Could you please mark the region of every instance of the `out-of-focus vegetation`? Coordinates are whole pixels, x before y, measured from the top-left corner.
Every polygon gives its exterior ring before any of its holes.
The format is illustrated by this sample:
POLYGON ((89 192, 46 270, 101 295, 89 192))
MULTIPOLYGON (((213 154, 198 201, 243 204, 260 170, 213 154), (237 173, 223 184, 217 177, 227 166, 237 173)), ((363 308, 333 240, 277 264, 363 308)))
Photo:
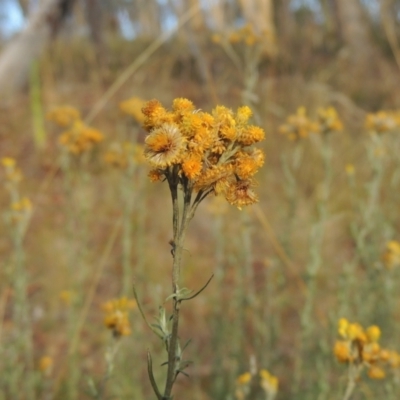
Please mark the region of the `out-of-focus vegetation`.
MULTIPOLYGON (((142 311, 150 324, 166 321, 172 313, 171 290, 172 257, 174 248, 169 188, 158 171, 150 172, 143 152, 148 126, 140 109, 152 98, 171 105, 173 99, 188 98, 197 106, 192 115, 217 115, 218 106, 253 110, 252 124, 262 127, 267 137, 258 145, 267 155, 256 177, 258 203, 239 210, 219 196, 207 196, 189 226, 182 256, 181 285, 196 292, 215 274, 206 289, 189 302, 182 302, 179 338, 182 344, 191 339, 183 354, 192 362, 177 379, 173 391, 174 399, 316 399, 398 399, 400 391, 400 316, 399 309, 400 259, 400 66, 398 4, 395 0, 245 1, 84 1, 59 1, 60 14, 39 57, 29 60, 27 72, 22 69, 14 92, 0 93, 0 213, 0 399, 156 399, 148 378, 147 353, 151 352, 155 382, 163 388, 167 370, 164 344, 156 337, 141 316, 142 311), (133 285, 141 305, 134 300, 133 285)), ((37 10, 22 0, 18 1, 27 24, 37 10)), ((1 40, 0 65, 3 55, 19 40, 1 40)), ((198 164, 191 164, 190 171, 196 177, 198 164)), ((220 154, 227 150, 221 141, 220 154)))

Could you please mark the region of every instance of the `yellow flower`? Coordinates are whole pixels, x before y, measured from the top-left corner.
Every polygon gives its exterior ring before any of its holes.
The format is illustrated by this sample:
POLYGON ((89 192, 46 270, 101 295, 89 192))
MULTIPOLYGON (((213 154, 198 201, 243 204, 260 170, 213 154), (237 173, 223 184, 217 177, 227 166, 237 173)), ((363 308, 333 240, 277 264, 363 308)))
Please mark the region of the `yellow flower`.
POLYGON ((1 161, 2 165, 7 168, 14 168, 16 164, 16 160, 13 158, 9 157, 5 157, 1 159, 1 161))
POLYGON ((154 130, 145 138, 145 147, 144 154, 148 161, 156 168, 165 168, 180 161, 184 148, 185 140, 176 124, 164 124, 154 130))
POLYGON ((145 101, 138 97, 133 97, 120 103, 119 106, 120 110, 125 113, 131 116, 139 123, 143 123, 145 119, 145 115, 142 112, 142 108, 146 103, 145 101))
POLYGON ((320 129, 319 124, 310 120, 307 116, 305 107, 299 107, 295 115, 290 115, 287 119, 287 124, 281 125, 279 129, 280 133, 286 135, 289 139, 293 141, 308 137, 310 133, 319 133, 320 129))
POLYGON ((385 371, 381 368, 377 366, 371 366, 368 370, 368 375, 371 379, 375 379, 379 380, 385 378, 385 371))
POLYGON ((158 100, 152 99, 154 100, 149 101, 144 105, 141 112, 145 115, 145 119, 143 125, 146 130, 150 131, 166 123, 170 123, 174 122, 174 116, 172 113, 168 113, 158 100))
POLYGON ((380 353, 381 349, 379 344, 377 342, 373 342, 364 346, 362 354, 362 360, 370 363, 375 361, 379 359, 380 357, 380 353))
POLYGON ((78 110, 70 106, 62 106, 55 108, 47 113, 47 119, 53 122, 59 126, 65 128, 71 125, 76 121, 80 120, 80 114, 78 110))
POLYGON ((358 340, 362 342, 366 342, 367 338, 361 325, 357 323, 350 323, 347 329, 347 338, 350 340, 358 340))
POLYGON ((185 175, 188 179, 192 180, 199 176, 202 170, 202 163, 200 157, 196 156, 188 156, 190 157, 186 158, 182 164, 182 170, 185 175))
POLYGON ((130 300, 125 297, 120 298, 112 300, 103 304, 102 308, 105 313, 104 321, 104 325, 111 330, 115 337, 125 336, 129 335, 131 331, 128 312, 131 309, 135 308, 136 304, 133 300, 130 300))
POLYGON ((394 351, 390 351, 389 353, 389 357, 388 361, 391 367, 394 368, 398 368, 400 365, 400 355, 398 352, 394 351))
POLYGON ((51 357, 47 356, 44 356, 40 358, 38 365, 39 370, 43 373, 45 374, 49 374, 52 368, 53 364, 53 360, 51 357))
POLYGON ((190 189, 206 195, 200 199, 203 199, 210 193, 226 195, 228 200, 239 206, 253 203, 257 198, 252 190, 253 184, 252 177, 264 163, 264 155, 261 150, 248 147, 264 139, 265 133, 260 127, 246 125, 252 111, 246 106, 239 108, 236 113, 224 106, 218 106, 213 109, 212 114, 196 110, 192 102, 183 98, 173 100, 172 112, 167 111, 157 100, 149 101, 143 108, 143 112, 146 116, 144 126, 149 133, 145 140, 144 154, 146 158, 153 167, 153 171, 149 175, 152 181, 160 180, 165 176, 169 181, 174 173, 179 183, 184 176, 191 182, 190 189))
POLYGON ((381 335, 381 331, 379 327, 375 325, 371 325, 373 326, 368 327, 366 331, 366 335, 369 342, 377 342, 379 339, 381 335))
POLYGON ((177 98, 173 100, 173 102, 172 107, 174 112, 190 112, 194 111, 195 108, 192 102, 189 100, 185 98, 177 98))
POLYGON ((94 145, 104 140, 104 137, 102 133, 95 129, 87 126, 80 120, 75 120, 69 130, 62 133, 59 138, 59 143, 68 149, 68 151, 74 154, 80 154, 84 152, 92 149, 94 145))
POLYGON ((161 181, 164 175, 163 172, 157 169, 154 169, 150 171, 148 175, 150 179, 151 182, 154 182, 161 181))
POLYGON ((237 377, 236 382, 239 385, 247 385, 251 380, 251 376, 250 372, 246 372, 237 377))
POLYGON ((382 256, 382 260, 386 268, 389 269, 400 266, 400 243, 397 241, 391 240, 393 241, 389 241, 386 245, 386 250, 382 256))
POLYGON ((279 381, 277 377, 271 374, 266 370, 262 368, 259 373, 261 380, 260 384, 261 386, 267 393, 276 394, 279 385, 279 381))
POLYGON ((347 338, 347 330, 349 326, 349 321, 345 318, 340 318, 338 322, 338 331, 339 335, 343 338, 347 338))
POLYGON ((25 197, 22 198, 22 199, 18 201, 11 204, 11 208, 13 211, 20 212, 27 212, 31 211, 32 207, 32 204, 29 198, 25 197))
POLYGON ((337 359, 341 362, 347 362, 352 360, 351 350, 350 345, 350 343, 346 341, 336 341, 333 352, 337 359))
POLYGON ((355 168, 353 164, 346 164, 345 169, 348 176, 353 176, 355 172, 355 168))
POLYGON ((236 205, 240 209, 244 206, 253 204, 258 202, 258 197, 252 188, 256 185, 253 180, 248 179, 246 180, 241 180, 234 183, 230 184, 228 188, 225 196, 228 202, 232 205, 236 205))
POLYGON ((63 305, 69 306, 71 303, 74 295, 72 291, 68 290, 62 290, 59 295, 59 299, 65 304, 63 305))
POLYGON ((395 129, 399 126, 398 117, 395 113, 388 111, 379 111, 376 113, 371 113, 367 114, 365 124, 366 128, 373 132, 382 133, 390 131, 395 129))
POLYGON ((252 112, 250 108, 247 106, 243 106, 238 108, 235 119, 237 124, 239 125, 242 124, 246 124, 251 116, 252 116, 252 112))
POLYGON ((256 154, 255 157, 246 153, 241 153, 238 157, 235 162, 235 172, 240 179, 247 179, 254 175, 262 165, 264 160, 262 151, 261 154, 256 154))
POLYGON ((317 110, 318 116, 318 121, 321 127, 322 132, 329 133, 335 131, 343 131, 343 125, 341 121, 338 116, 337 112, 334 107, 329 107, 325 109, 321 108, 317 110))

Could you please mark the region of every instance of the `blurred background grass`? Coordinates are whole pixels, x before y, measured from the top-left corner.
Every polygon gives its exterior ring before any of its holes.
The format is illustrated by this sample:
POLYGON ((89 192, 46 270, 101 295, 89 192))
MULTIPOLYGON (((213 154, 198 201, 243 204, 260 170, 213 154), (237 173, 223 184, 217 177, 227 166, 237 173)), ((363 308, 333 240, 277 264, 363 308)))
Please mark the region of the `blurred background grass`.
MULTIPOLYGON (((399 240, 399 129, 396 111, 399 107, 398 4, 395 0, 235 1, 96 1, 54 2, 55 18, 39 50, 20 71, 7 76, 14 84, 0 86, 0 157, 13 157, 24 178, 11 184, 5 167, 2 175, 0 239, 0 399, 75 399, 96 398, 145 399, 153 397, 147 376, 146 355, 148 347, 153 353, 157 381, 165 377, 158 365, 165 361, 161 342, 151 336, 137 309, 130 312, 132 335, 122 338, 104 394, 90 395, 90 380, 101 383, 106 366, 105 356, 111 335, 103 324, 102 303, 123 295, 133 298, 131 284, 134 279, 146 313, 151 318, 170 293, 171 254, 171 206, 166 184, 148 182, 148 168, 139 157, 130 158, 128 168, 115 168, 106 162, 105 155, 119 143, 143 144, 145 133, 139 122, 119 109, 120 102, 134 96, 146 100, 156 98, 168 106, 176 96, 190 98, 200 110, 209 111, 219 103, 234 109, 246 103, 254 110, 254 121, 265 129, 268 138, 262 144, 268 160, 258 175, 259 205, 240 211, 210 197, 200 208, 188 231, 183 274, 184 285, 196 291, 214 272, 215 278, 201 295, 182 308, 181 340, 192 339, 185 355, 195 363, 188 369, 190 379, 180 375, 175 390, 177 399, 240 399, 236 379, 240 374, 266 368, 279 378, 278 399, 341 399, 346 385, 346 367, 336 361, 332 351, 337 335, 337 321, 341 316, 368 325, 377 324, 382 328, 382 345, 400 350, 399 269, 386 267, 383 258, 387 242, 399 240), (58 141, 63 130, 46 119, 47 113, 60 104, 74 106, 91 127, 98 129, 106 139, 84 154, 72 155, 58 141), (326 137, 313 134, 296 142, 279 133, 279 126, 300 107, 305 107, 310 118, 316 120, 318 108, 334 106, 345 128, 326 137), (367 113, 394 109, 392 128, 373 139, 364 124, 367 113), (16 207, 10 192, 30 199, 32 206, 16 207)), ((361 380, 354 399, 397 399, 400 392, 398 371, 388 371, 384 381, 361 380)), ((27 26, 44 3, 34 7, 22 0, 16 1, 27 26)), ((6 53, 24 34, 24 29, 13 38, 1 38, 0 66, 6 53)), ((4 0, 2 24, 11 18, 4 0)), ((265 398, 263 391, 254 390, 250 398, 265 398)))

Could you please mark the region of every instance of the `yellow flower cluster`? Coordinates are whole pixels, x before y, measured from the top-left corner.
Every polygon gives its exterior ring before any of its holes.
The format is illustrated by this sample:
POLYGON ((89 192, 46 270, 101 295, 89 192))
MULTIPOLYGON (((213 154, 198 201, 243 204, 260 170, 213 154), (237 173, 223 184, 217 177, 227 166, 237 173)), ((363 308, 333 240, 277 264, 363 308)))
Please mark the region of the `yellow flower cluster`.
POLYGON ((400 243, 397 241, 391 240, 393 241, 389 241, 386 245, 386 249, 382 256, 382 260, 386 268, 389 269, 400 266, 400 243))
POLYGON ((18 187, 19 183, 22 179, 22 174, 20 170, 16 165, 16 160, 10 157, 6 157, 1 159, 1 163, 4 167, 6 184, 5 184, 11 195, 10 213, 9 216, 11 223, 17 223, 23 221, 26 223, 29 219, 31 215, 32 209, 32 203, 28 197, 21 197, 18 187))
POLYGON ((223 106, 217 106, 211 114, 195 109, 192 102, 183 98, 178 98, 173 101, 172 111, 167 111, 158 100, 149 101, 142 110, 145 115, 144 127, 149 133, 145 140, 145 146, 144 153, 146 158, 153 167, 149 177, 153 181, 162 180, 176 174, 181 182, 188 185, 201 195, 211 193, 224 195, 228 202, 239 207, 255 203, 259 200, 253 189, 255 185, 253 176, 264 163, 264 152, 252 146, 265 138, 264 130, 254 125, 249 125, 248 121, 252 114, 250 108, 246 106, 239 108, 236 113, 223 106))
POLYGON ((104 161, 108 164, 117 168, 122 169, 126 169, 131 163, 136 164, 144 161, 143 152, 143 146, 129 142, 118 143, 116 142, 111 145, 109 149, 104 155, 104 161))
POLYGON ((53 360, 51 357, 47 356, 44 356, 40 358, 38 364, 38 368, 43 374, 48 375, 51 373, 51 370, 53 366, 53 360))
POLYGON ((1 159, 1 163, 3 166, 5 170, 6 178, 7 182, 11 182, 15 184, 20 182, 22 179, 22 173, 16 165, 16 160, 10 157, 5 157, 1 159))
POLYGON ((53 122, 60 127, 65 128, 71 125, 76 121, 81 120, 80 114, 78 110, 70 106, 61 106, 55 108, 49 112, 48 111, 47 118, 48 120, 53 122))
POLYGON ((251 24, 247 24, 242 27, 232 32, 229 37, 229 41, 233 44, 238 43, 243 43, 247 46, 253 46, 258 43, 269 44, 273 44, 275 41, 275 37, 274 33, 270 30, 263 30, 262 32, 258 33, 251 24))
POLYGON ((294 141, 302 139, 308 137, 310 133, 319 133, 321 129, 319 123, 314 121, 310 120, 307 114, 305 107, 298 107, 296 114, 290 115, 287 119, 286 124, 281 125, 279 129, 279 133, 286 135, 290 140, 294 141))
POLYGON ((334 353, 339 362, 355 365, 360 369, 367 368, 368 376, 372 379, 383 379, 385 376, 384 366, 387 365, 396 368, 400 366, 400 356, 396 351, 392 351, 382 348, 378 342, 381 336, 381 332, 379 326, 373 325, 365 329, 359 323, 350 323, 346 318, 340 318, 338 325, 338 332, 341 340, 336 341, 334 348, 334 353))
POLYGON ((343 125, 339 117, 335 108, 331 107, 326 108, 322 108, 318 109, 317 113, 318 119, 318 123, 320 128, 320 132, 327 134, 328 133, 336 131, 343 131, 343 125))
POLYGON ((79 112, 74 108, 67 106, 62 106, 54 109, 48 113, 47 118, 63 128, 67 128, 67 130, 62 133, 59 138, 59 143, 69 150, 69 152, 73 154, 80 154, 92 149, 94 145, 104 140, 103 134, 99 131, 86 125, 80 118, 79 112))
POLYGON ((112 300, 107 302, 103 304, 102 308, 105 313, 104 322, 105 326, 112 331, 114 337, 126 336, 131 333, 129 318, 129 310, 135 308, 136 304, 134 300, 130 300, 125 297, 120 298, 112 300))
MULTIPOLYGON (((265 369, 261 369, 259 372, 259 377, 260 379, 259 384, 266 394, 268 399, 273 399, 276 395, 278 390, 279 384, 278 378, 265 369)), ((252 380, 252 376, 250 372, 245 372, 237 377, 236 382, 236 390, 235 394, 237 399, 240 400, 246 398, 250 391, 250 387, 252 380)))
POLYGON ((375 113, 370 113, 366 115, 365 125, 368 130, 374 132, 378 133, 382 133, 394 130, 400 126, 400 116, 398 112, 390 111, 379 111, 375 113))
POLYGON ((355 173, 355 168, 353 164, 349 163, 345 165, 345 170, 347 175, 349 176, 353 176, 355 173))
POLYGON ((62 303, 66 306, 70 306, 74 298, 74 294, 72 291, 68 290, 62 290, 59 294, 59 298, 62 303))
POLYGON ((80 154, 84 152, 88 151, 92 149, 94 145, 104 140, 103 134, 97 130, 86 125, 82 121, 78 120, 72 124, 68 130, 62 133, 58 141, 69 150, 68 151, 74 154, 80 154))
POLYGON ((264 369, 263 369, 259 371, 260 379, 260 384, 261 388, 265 391, 269 399, 272 399, 276 394, 278 390, 279 382, 278 378, 270 373, 270 372, 264 369))
POLYGON ((131 98, 126 100, 120 103, 119 106, 120 110, 126 114, 132 116, 138 123, 142 124, 144 121, 145 116, 142 112, 142 109, 146 102, 142 99, 137 97, 133 97, 131 98))

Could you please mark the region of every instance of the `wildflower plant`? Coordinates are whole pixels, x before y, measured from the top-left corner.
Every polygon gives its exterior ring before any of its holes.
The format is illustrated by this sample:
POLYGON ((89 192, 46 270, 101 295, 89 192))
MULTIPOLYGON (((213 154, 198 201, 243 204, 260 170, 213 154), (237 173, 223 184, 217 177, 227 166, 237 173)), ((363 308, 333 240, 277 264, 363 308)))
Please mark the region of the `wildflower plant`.
POLYGON ((14 295, 12 311, 13 315, 13 326, 11 338, 13 344, 8 347, 8 354, 2 356, 7 362, 9 368, 13 375, 7 389, 12 397, 24 396, 28 399, 32 398, 34 379, 32 372, 34 368, 33 361, 33 348, 30 309, 28 294, 29 273, 27 267, 24 241, 32 213, 32 204, 28 197, 22 196, 20 185, 23 175, 14 158, 5 157, 0 160, 3 169, 3 183, 10 196, 10 205, 4 216, 10 227, 9 233, 13 251, 8 272, 11 278, 11 283, 14 295), (17 368, 22 359, 25 364, 26 368, 17 368))
POLYGON ((375 325, 370 326, 366 329, 358 323, 350 323, 346 318, 341 318, 338 323, 338 332, 340 339, 335 342, 333 352, 338 361, 348 365, 348 384, 344 395, 343 400, 349 400, 353 393, 357 382, 361 376, 362 372, 366 369, 369 379, 380 380, 386 377, 386 367, 393 368, 398 368, 400 364, 400 357, 399 353, 381 347, 379 340, 381 335, 381 331, 379 327, 375 325))
POLYGON ((254 375, 254 377, 250 372, 246 372, 240 375, 236 378, 235 393, 235 397, 237 400, 254 399, 257 392, 261 389, 263 396, 264 400, 273 400, 276 396, 278 391, 279 383, 279 379, 275 376, 265 369, 261 369, 258 373, 258 376, 254 375))
POLYGON ((270 29, 258 30, 250 24, 247 24, 231 32, 227 35, 221 33, 212 35, 212 41, 222 47, 235 66, 243 75, 243 80, 242 103, 248 105, 255 105, 258 101, 258 97, 256 93, 257 85, 259 78, 259 67, 263 59, 269 59, 274 57, 277 51, 275 32, 270 29))
POLYGON ((151 355, 148 355, 149 366, 148 370, 153 389, 158 399, 171 399, 172 388, 179 373, 183 373, 189 362, 183 361, 182 354, 185 346, 181 346, 178 337, 180 310, 182 302, 193 298, 204 289, 207 284, 194 295, 189 289, 180 286, 180 276, 183 248, 187 227, 200 203, 211 194, 224 196, 229 203, 239 208, 257 202, 258 198, 254 190, 256 185, 253 176, 264 163, 264 152, 254 146, 265 137, 263 129, 248 123, 252 113, 248 106, 240 107, 236 113, 223 106, 218 106, 210 113, 196 110, 192 102, 183 98, 174 99, 171 111, 166 110, 158 100, 151 100, 141 109, 145 116, 144 127, 149 133, 145 140, 144 154, 152 169, 149 174, 151 181, 167 181, 171 193, 173 212, 173 238, 170 243, 173 260, 172 275, 172 294, 167 298, 173 302, 172 318, 166 317, 166 311, 162 307, 156 324, 152 325, 148 324, 157 335, 164 341, 168 355, 167 364, 167 376, 163 395, 160 391, 153 377, 151 355))

